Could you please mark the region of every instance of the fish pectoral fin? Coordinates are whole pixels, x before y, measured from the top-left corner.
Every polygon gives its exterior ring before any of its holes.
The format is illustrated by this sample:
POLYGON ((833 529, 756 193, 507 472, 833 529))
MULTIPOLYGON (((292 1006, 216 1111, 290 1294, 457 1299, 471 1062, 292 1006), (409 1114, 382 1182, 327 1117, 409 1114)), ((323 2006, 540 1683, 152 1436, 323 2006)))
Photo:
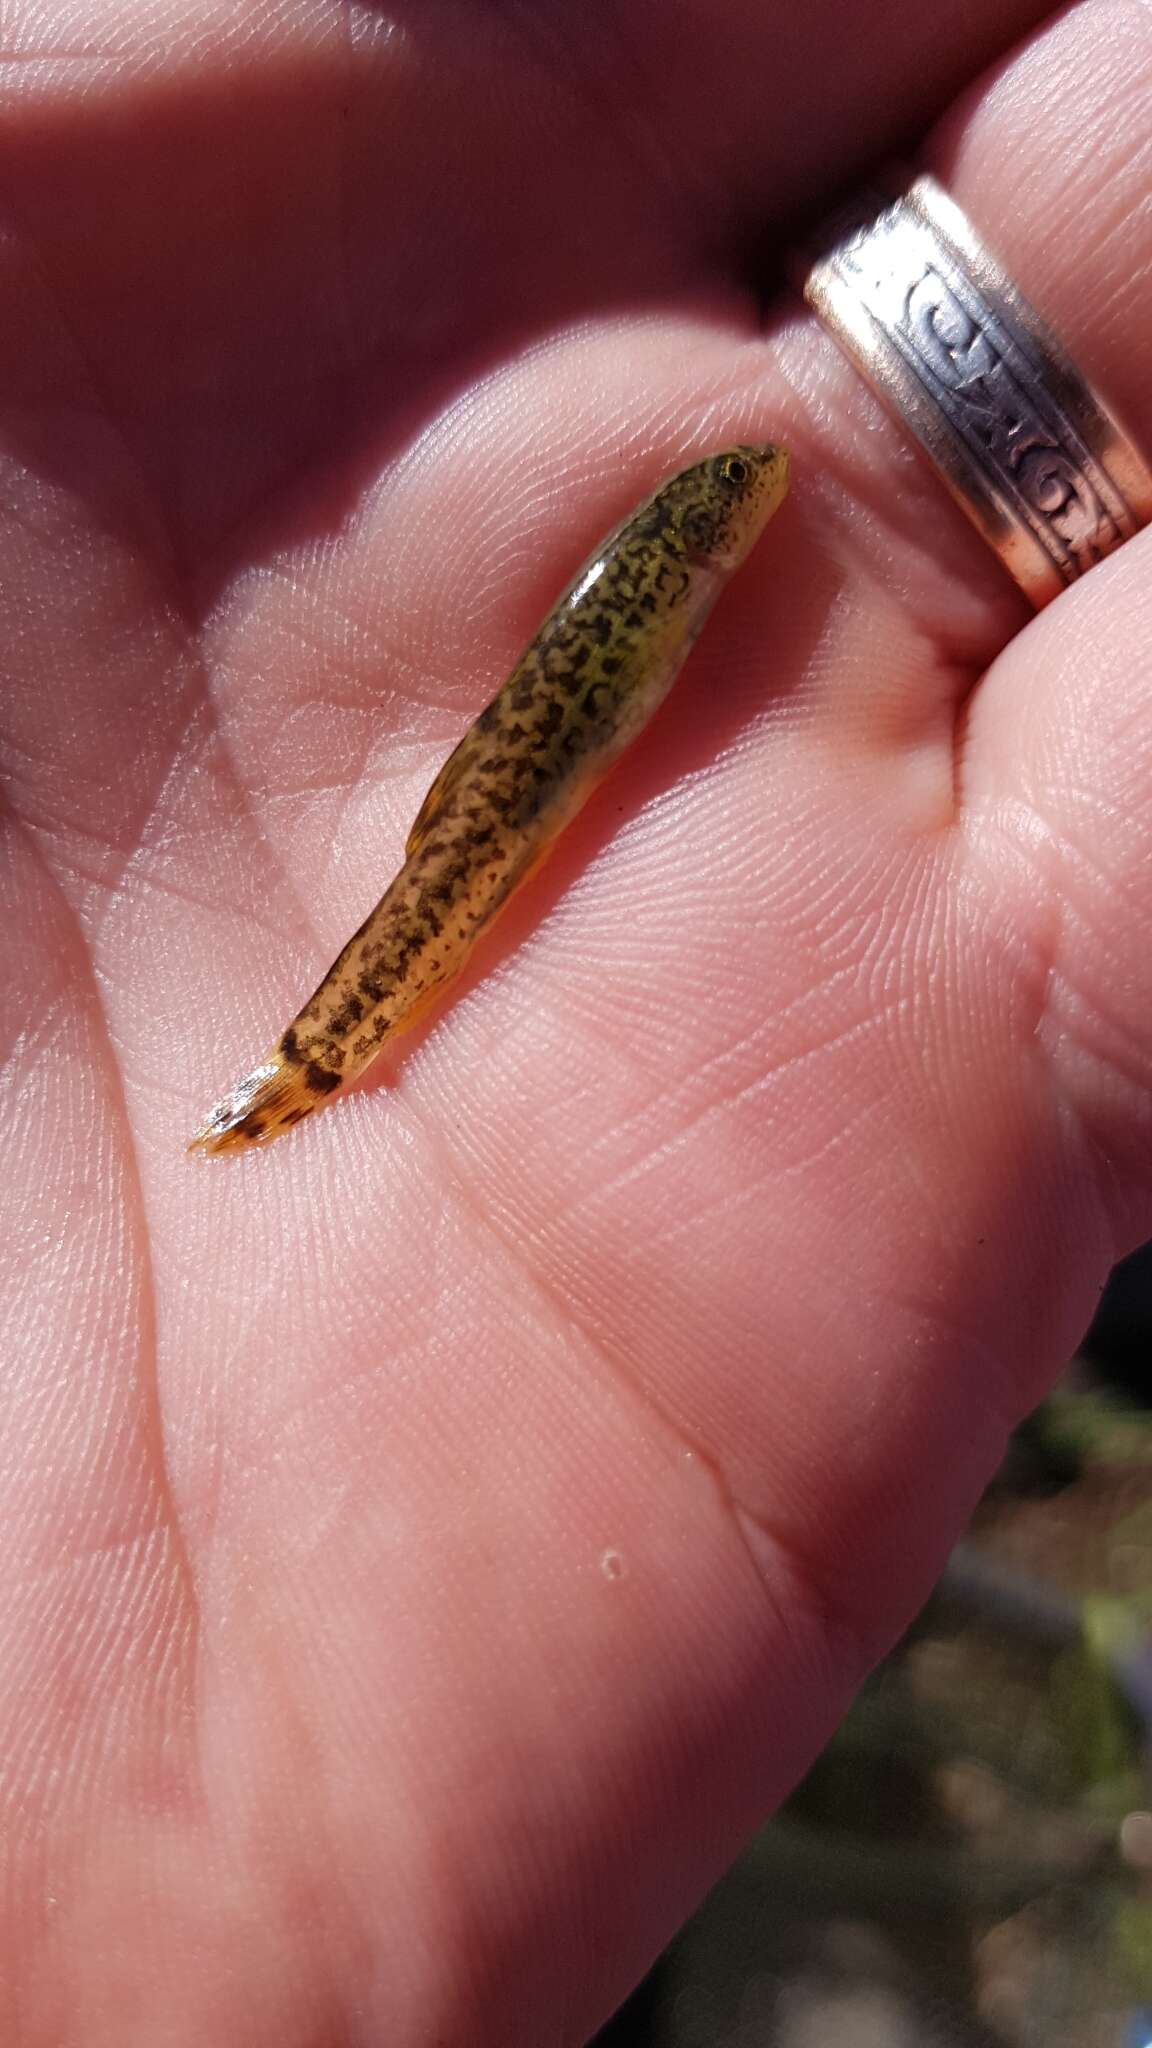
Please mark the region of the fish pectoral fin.
POLYGON ((406 844, 406 857, 411 858, 428 837, 448 800, 461 779, 475 750, 474 735, 470 730, 449 756, 428 791, 410 830, 406 844))

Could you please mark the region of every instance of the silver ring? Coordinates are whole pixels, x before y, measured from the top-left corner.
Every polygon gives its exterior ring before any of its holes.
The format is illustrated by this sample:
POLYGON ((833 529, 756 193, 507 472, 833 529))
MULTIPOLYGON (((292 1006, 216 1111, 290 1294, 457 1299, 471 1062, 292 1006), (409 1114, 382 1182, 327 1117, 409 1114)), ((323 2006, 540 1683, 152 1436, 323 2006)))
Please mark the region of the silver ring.
POLYGON ((863 203, 836 221, 834 245, 808 271, 803 295, 888 407, 910 428, 961 505, 1037 609, 1152 520, 1152 472, 1110 412, 1082 378, 1062 346, 985 248, 958 207, 931 178, 922 176, 896 201, 863 203))

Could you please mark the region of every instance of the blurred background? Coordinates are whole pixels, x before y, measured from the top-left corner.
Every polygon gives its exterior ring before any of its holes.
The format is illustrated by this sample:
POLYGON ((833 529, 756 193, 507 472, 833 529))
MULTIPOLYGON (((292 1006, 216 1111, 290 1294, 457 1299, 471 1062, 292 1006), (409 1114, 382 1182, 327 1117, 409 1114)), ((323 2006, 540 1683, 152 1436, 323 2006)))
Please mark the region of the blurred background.
POLYGON ((926 1609, 866 1687, 841 1730, 780 1815, 762 1831, 595 2043, 595 2048, 1152 2048, 1152 1245, 1116 1268, 1092 1328, 1054 1396, 1022 1426, 926 1609))

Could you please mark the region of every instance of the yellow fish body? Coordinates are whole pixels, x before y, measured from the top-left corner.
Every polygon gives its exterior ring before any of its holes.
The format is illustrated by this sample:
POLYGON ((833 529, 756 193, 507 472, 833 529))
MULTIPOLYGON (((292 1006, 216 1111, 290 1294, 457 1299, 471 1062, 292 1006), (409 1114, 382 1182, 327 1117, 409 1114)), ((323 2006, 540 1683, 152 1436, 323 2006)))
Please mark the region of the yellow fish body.
POLYGON ((461 971, 477 941, 664 699, 717 596, 753 545, 787 488, 787 454, 769 445, 735 447, 697 463, 670 479, 602 542, 552 609, 502 687, 451 755, 424 801, 409 836, 404 864, 380 901, 264 1060, 214 1108, 189 1148, 215 1154, 263 1142, 301 1121, 365 1068, 392 1036, 411 1024, 461 971))

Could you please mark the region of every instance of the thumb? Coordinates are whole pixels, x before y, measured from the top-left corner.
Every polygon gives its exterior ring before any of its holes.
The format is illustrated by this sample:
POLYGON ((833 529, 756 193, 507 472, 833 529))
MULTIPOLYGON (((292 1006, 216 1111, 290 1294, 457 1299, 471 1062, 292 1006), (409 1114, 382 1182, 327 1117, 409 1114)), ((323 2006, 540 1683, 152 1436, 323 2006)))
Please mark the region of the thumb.
POLYGON ((1151 529, 1136 537, 1044 611, 1004 650, 985 679, 972 708, 965 764, 965 798, 976 847, 999 866, 1015 942, 1031 954, 1038 995, 1034 1041, 1067 1115, 1079 1126, 1121 1249, 1130 1248, 1152 1230, 1152 533, 1151 529))

